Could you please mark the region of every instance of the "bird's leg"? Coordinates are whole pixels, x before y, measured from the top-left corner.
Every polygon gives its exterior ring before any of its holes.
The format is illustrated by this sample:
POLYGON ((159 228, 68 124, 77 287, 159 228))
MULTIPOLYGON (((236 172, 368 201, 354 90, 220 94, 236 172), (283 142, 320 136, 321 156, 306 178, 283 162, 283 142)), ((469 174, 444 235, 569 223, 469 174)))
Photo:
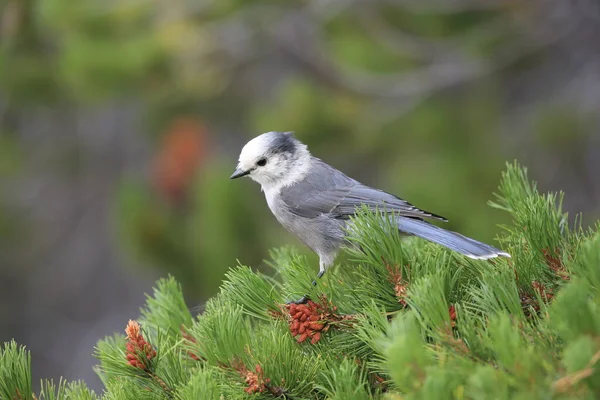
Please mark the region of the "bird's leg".
POLYGON ((299 299, 295 301, 289 302, 286 304, 305 304, 309 301, 310 297, 309 299, 308 295, 304 295, 299 299))
MULTIPOLYGON (((321 259, 320 262, 320 270, 318 274, 317 275, 317 279, 319 279, 325 274, 326 270, 326 268, 323 261, 321 259)), ((312 285, 315 286, 316 286, 317 282, 317 280, 313 280, 312 285)))
MULTIPOLYGON (((317 285, 317 280, 321 278, 325 273, 326 272, 326 268, 325 264, 321 258, 320 263, 320 269, 318 274, 317 275, 317 279, 313 280, 312 285, 315 286, 317 285)), ((304 296, 298 300, 290 303, 299 304, 306 304, 310 298, 309 297, 308 295, 304 295, 304 296)))

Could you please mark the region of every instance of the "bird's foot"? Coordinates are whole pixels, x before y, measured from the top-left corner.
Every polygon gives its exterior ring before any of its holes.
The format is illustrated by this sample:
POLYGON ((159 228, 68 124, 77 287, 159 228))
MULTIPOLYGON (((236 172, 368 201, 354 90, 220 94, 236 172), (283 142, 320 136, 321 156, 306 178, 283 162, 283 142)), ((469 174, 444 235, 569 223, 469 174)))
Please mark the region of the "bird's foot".
POLYGON ((295 304, 299 305, 301 304, 305 304, 311 299, 307 296, 309 295, 304 295, 299 299, 295 301, 291 301, 286 303, 287 304, 295 304))
MULTIPOLYGON (((310 299, 308 295, 304 295, 304 296, 299 299, 299 300, 287 302, 286 304, 306 304, 310 299)), ((316 286, 317 284, 317 279, 321 278, 325 272, 322 268, 316 277, 318 278, 312 281, 312 286, 316 286)))

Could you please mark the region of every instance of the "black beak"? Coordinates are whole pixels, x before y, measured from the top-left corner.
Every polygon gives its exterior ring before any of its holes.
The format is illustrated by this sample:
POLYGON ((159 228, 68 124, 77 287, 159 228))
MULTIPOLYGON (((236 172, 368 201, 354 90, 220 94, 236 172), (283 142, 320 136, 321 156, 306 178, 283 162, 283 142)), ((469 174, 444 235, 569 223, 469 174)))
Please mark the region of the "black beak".
POLYGON ((230 177, 230 179, 236 179, 247 175, 250 174, 251 170, 247 170, 245 171, 239 168, 237 169, 236 169, 230 177))

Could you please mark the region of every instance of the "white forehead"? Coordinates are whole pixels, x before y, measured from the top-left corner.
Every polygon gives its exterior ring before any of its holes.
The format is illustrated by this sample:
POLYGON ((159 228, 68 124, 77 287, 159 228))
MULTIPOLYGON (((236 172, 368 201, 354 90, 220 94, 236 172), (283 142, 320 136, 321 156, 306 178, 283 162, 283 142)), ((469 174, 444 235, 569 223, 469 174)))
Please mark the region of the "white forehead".
POLYGON ((269 150, 272 145, 276 132, 268 132, 258 136, 251 140, 243 147, 239 157, 239 163, 253 163, 257 159, 265 154, 269 150))

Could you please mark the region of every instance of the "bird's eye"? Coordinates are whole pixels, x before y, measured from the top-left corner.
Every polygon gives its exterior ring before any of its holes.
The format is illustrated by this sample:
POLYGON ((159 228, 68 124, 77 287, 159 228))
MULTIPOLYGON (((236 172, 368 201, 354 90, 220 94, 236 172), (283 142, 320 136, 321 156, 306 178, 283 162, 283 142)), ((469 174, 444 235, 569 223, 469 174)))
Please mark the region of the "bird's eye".
POLYGON ((263 158, 259 159, 256 163, 256 165, 261 166, 265 166, 267 164, 267 160, 266 158, 263 158))

